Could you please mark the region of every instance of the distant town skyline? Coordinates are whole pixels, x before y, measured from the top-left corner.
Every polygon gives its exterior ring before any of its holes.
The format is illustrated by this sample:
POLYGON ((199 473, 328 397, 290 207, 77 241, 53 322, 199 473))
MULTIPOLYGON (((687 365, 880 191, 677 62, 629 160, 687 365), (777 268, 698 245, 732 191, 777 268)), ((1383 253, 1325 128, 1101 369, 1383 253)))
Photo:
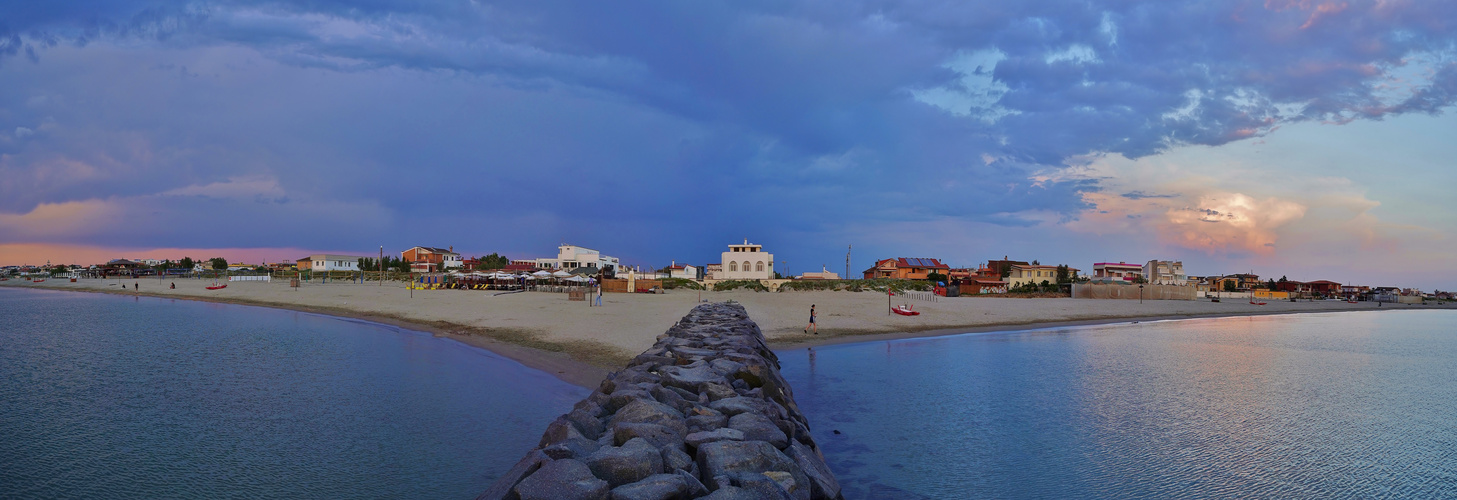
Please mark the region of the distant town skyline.
POLYGON ((1406 1, 1006 2, 666 3, 480 2, 359 5, 325 2, 0 2, 0 265, 103 262, 113 258, 211 258, 277 262, 323 252, 369 256, 419 245, 452 246, 464 256, 550 257, 562 241, 595 248, 630 265, 707 264, 736 241, 761 244, 791 271, 844 271, 845 247, 854 244, 850 277, 887 257, 933 257, 958 267, 1008 257, 1090 269, 1093 262, 1180 260, 1190 276, 1238 273, 1430 290, 1457 288, 1456 134, 1457 4, 1406 1))

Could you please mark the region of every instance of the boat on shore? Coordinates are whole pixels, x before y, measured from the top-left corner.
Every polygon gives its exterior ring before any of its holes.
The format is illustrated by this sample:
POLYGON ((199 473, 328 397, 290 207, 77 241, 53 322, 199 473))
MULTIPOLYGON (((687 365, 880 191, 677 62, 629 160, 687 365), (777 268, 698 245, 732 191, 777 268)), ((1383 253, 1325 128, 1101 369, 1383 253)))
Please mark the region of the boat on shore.
POLYGON ((902 305, 891 308, 892 312, 902 315, 907 316, 916 316, 921 313, 913 310, 910 306, 902 305))

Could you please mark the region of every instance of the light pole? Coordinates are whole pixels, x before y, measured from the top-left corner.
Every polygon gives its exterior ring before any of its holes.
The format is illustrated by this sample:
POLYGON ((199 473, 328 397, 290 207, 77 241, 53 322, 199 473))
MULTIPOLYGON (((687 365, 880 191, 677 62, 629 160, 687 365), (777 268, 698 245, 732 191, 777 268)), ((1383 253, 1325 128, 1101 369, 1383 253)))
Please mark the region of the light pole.
POLYGON ((1140 293, 1140 304, 1142 304, 1143 300, 1143 291, 1144 285, 1140 283, 1139 287, 1140 293))

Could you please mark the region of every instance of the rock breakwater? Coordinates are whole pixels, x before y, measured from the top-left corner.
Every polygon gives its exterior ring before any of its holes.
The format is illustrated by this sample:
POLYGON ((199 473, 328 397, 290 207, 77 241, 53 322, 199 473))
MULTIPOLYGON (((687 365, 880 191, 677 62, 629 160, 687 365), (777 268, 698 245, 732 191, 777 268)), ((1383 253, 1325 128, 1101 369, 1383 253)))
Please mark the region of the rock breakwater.
POLYGON ((778 372, 778 360, 742 306, 729 303, 700 304, 623 369, 609 376, 590 396, 550 424, 538 445, 478 499, 586 499, 777 498, 802 500, 842 498, 838 484, 809 433, 808 424, 795 403, 790 388, 778 372))

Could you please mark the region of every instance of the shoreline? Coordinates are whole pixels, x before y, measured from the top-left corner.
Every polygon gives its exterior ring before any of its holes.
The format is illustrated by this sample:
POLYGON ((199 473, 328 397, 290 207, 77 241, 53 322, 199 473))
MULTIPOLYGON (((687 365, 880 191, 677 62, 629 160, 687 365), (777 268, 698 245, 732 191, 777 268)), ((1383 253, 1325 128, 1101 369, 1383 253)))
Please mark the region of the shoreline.
POLYGON ((234 298, 165 295, 147 292, 126 292, 119 290, 32 288, 1 284, 11 288, 142 297, 270 308, 373 323, 430 334, 434 337, 453 340, 472 347, 492 352, 517 362, 529 368, 540 370, 568 383, 588 389, 594 389, 612 370, 605 367, 574 359, 567 352, 546 350, 512 343, 471 332, 474 327, 441 321, 434 325, 392 316, 341 309, 294 305, 234 298))
POLYGON ((1448 306, 1417 306, 1413 308, 1399 307, 1357 310, 1265 311, 1170 315, 1109 317, 1059 321, 1045 321, 1025 323, 1007 323, 992 325, 978 325, 963 327, 938 328, 930 330, 872 333, 829 336, 822 338, 804 336, 772 341, 768 343, 773 350, 792 350, 850 344, 897 340, 945 337, 970 334, 1007 333, 1062 328, 1111 325, 1159 321, 1175 321, 1306 314, 1435 310, 1453 310, 1448 306))
POLYGON ((277 283, 235 282, 223 291, 205 291, 206 281, 178 280, 176 289, 168 289, 164 280, 88 280, 79 282, 0 282, 0 286, 23 289, 101 293, 266 307, 371 322, 427 333, 484 349, 586 389, 595 388, 603 378, 649 347, 689 309, 704 301, 741 303, 760 327, 771 349, 784 350, 863 342, 1134 322, 1352 311, 1415 310, 1453 310, 1455 304, 1375 306, 1371 303, 1318 302, 1276 303, 1256 309, 1238 302, 1160 301, 1141 304, 1131 301, 1051 298, 964 297, 918 302, 916 308, 927 313, 916 317, 891 316, 884 311, 883 294, 847 292, 785 292, 781 293, 672 291, 666 294, 606 294, 604 307, 588 307, 584 302, 569 302, 564 294, 537 292, 499 296, 482 292, 454 291, 406 291, 403 287, 343 284, 310 284, 296 290, 277 283), (812 304, 819 306, 821 335, 802 334, 806 312, 812 304), (144 292, 115 288, 135 283, 150 288, 144 292))

